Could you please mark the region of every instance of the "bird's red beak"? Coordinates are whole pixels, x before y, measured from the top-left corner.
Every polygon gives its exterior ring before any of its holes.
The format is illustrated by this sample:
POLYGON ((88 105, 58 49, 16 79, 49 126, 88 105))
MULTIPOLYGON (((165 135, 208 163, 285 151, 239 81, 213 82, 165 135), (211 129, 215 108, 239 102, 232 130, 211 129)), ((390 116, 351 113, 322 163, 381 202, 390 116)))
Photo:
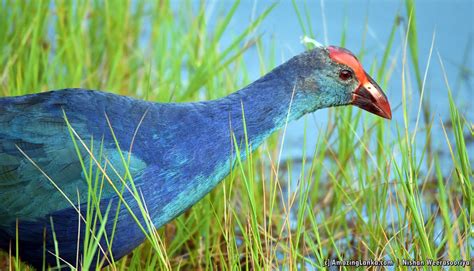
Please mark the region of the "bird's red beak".
POLYGON ((391 109, 386 96, 378 84, 366 73, 366 82, 361 84, 352 94, 352 104, 360 108, 384 118, 388 119, 392 119, 391 109))

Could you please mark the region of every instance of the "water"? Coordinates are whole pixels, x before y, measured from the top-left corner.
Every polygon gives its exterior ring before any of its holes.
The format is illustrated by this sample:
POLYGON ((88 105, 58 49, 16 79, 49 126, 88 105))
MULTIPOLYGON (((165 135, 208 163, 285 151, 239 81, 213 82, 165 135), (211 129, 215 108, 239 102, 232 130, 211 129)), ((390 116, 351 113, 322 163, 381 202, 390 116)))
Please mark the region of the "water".
MULTIPOLYGON (((449 108, 446 84, 437 53, 443 61, 455 101, 468 120, 474 120, 472 79, 474 75, 473 47, 474 21, 474 1, 446 1, 416 1, 416 7, 420 68, 423 73, 426 67, 433 36, 435 34, 434 48, 428 72, 424 99, 429 101, 433 119, 432 138, 434 146, 441 146, 446 149, 446 141, 440 121, 449 120, 449 108)), ((397 15, 401 15, 402 21, 397 33, 390 55, 390 61, 395 61, 395 69, 388 84, 384 89, 391 104, 393 112, 393 119, 389 124, 395 136, 397 127, 403 127, 401 80, 402 68, 402 55, 405 36, 403 32, 408 21, 405 5, 400 1, 377 1, 357 0, 355 1, 296 1, 300 11, 304 15, 305 5, 311 17, 311 24, 318 40, 323 43, 339 45, 344 26, 347 25, 346 47, 357 54, 361 51, 363 43, 366 53, 362 61, 365 68, 369 69, 374 59, 381 59, 394 21, 397 15)), ((264 33, 262 38, 266 46, 274 45, 278 64, 305 50, 299 41, 303 34, 291 1, 280 1, 255 33, 264 33)), ((272 3, 268 1, 256 2, 252 1, 242 1, 223 39, 223 45, 230 43, 231 39, 243 30, 250 20, 262 13, 272 3)), ((289 124, 283 159, 301 157, 305 119, 289 124)), ((327 126, 327 110, 321 110, 307 116, 307 153, 313 153, 319 130, 327 126)), ((410 127, 414 128, 419 104, 419 96, 414 72, 410 70, 408 78, 409 86, 407 96, 409 104, 410 127)), ((256 48, 251 48, 246 57, 250 72, 251 80, 261 77, 256 48)), ((209 17, 216 16, 229 3, 225 1, 209 1, 209 17)), ((418 146, 424 146, 425 135, 421 132, 418 137, 418 146)), ((469 153, 474 153, 474 144, 468 144, 469 153)))

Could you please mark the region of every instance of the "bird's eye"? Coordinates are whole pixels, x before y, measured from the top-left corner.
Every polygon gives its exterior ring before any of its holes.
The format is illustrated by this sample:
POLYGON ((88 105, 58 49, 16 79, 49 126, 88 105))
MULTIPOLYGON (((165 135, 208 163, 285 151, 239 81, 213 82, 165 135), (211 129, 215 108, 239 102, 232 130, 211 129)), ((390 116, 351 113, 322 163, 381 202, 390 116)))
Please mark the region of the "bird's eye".
POLYGON ((349 70, 344 69, 340 71, 339 76, 341 80, 346 81, 352 78, 352 72, 349 70))

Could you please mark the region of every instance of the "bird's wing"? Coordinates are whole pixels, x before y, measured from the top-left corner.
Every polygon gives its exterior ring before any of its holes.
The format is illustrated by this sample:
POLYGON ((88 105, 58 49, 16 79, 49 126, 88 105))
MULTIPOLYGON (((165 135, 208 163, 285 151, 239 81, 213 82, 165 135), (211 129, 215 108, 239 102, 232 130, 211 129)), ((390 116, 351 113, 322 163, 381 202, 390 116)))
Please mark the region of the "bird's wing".
MULTIPOLYGON (((79 202, 84 204, 88 198, 88 186, 98 184, 98 189, 102 198, 111 196, 116 192, 109 183, 114 183, 119 190, 126 173, 124 164, 128 164, 129 170, 132 176, 142 171, 147 166, 140 159, 125 152, 121 155, 113 145, 106 144, 98 138, 88 137, 81 143, 76 137, 76 146, 72 140, 71 131, 57 106, 54 110, 45 105, 46 99, 24 98, 20 97, 15 99, 0 99, 0 226, 13 223, 17 218, 21 220, 35 220, 62 209, 71 207, 79 202), (109 178, 104 178, 104 170, 109 178), (88 185, 88 180, 93 182, 88 185)), ((87 125, 93 126, 98 124, 88 122, 78 114, 74 118, 72 126, 80 135, 87 135, 87 125)))

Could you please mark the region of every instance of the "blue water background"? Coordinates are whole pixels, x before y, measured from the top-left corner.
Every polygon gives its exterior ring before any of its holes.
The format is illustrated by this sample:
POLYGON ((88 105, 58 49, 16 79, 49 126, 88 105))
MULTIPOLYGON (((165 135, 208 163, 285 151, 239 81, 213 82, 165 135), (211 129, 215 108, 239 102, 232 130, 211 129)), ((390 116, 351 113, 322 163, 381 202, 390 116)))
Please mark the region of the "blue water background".
MULTIPOLYGON (((450 1, 416 1, 416 21, 419 51, 419 64, 423 76, 426 68, 434 34, 435 36, 432 56, 427 75, 424 100, 429 102, 433 120, 432 135, 433 144, 449 163, 448 147, 441 123, 449 120, 448 92, 438 54, 443 62, 455 102, 471 125, 474 119, 473 102, 473 88, 474 64, 473 60, 474 30, 474 1, 450 1)), ((395 69, 384 89, 392 107, 393 119, 389 124, 392 131, 392 140, 396 141, 397 127, 403 130, 404 125, 402 105, 402 64, 406 25, 409 17, 403 1, 378 1, 356 0, 354 1, 295 1, 302 15, 307 11, 310 15, 310 22, 317 40, 324 44, 340 45, 343 28, 346 27, 346 47, 358 55, 364 50, 363 65, 368 71, 375 60, 380 64, 395 18, 399 15, 401 19, 390 54, 388 69, 395 62, 395 69)), ((303 35, 292 1, 279 1, 274 9, 255 32, 255 35, 262 34, 264 49, 274 48, 277 65, 306 50, 299 40, 303 35)), ((327 128, 328 110, 320 110, 289 125, 282 159, 301 158, 305 125, 307 130, 306 154, 312 154, 315 146, 319 130, 327 128)), ((245 29, 249 22, 254 19, 273 3, 272 1, 242 1, 222 40, 223 48, 245 29)), ((407 100, 409 111, 409 126, 411 130, 415 127, 420 97, 415 76, 409 58, 407 58, 407 100)), ((251 47, 245 56, 249 69, 249 76, 252 81, 261 77, 257 47, 251 47)), ((231 1, 208 1, 207 6, 207 14, 211 28, 214 16, 220 16, 232 5, 231 1)), ((417 140, 420 154, 425 142, 423 120, 421 115, 417 140)), ((468 150, 472 161, 474 150, 474 144, 468 144, 468 150)), ((386 152, 393 152, 396 158, 400 152, 395 148, 386 152)), ((472 136, 466 134, 467 141, 472 142, 472 136)), ((446 175, 450 167, 445 167, 446 175)), ((359 137, 362 130, 358 129, 359 137)), ((366 118, 369 113, 363 113, 366 118)), ((376 70, 371 74, 376 75, 376 70)))

